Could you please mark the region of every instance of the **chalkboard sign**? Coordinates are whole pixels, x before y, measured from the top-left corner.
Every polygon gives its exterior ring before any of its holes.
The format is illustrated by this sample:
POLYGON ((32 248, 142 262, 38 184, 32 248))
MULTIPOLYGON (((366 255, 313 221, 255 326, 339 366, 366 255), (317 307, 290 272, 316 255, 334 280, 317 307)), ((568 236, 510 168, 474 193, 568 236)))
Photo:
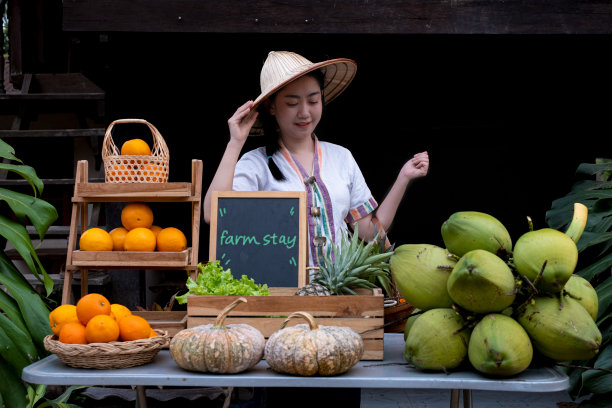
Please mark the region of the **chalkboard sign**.
POLYGON ((219 260, 222 267, 230 270, 235 279, 240 279, 241 275, 246 275, 258 284, 266 284, 270 287, 300 287, 306 284, 307 240, 306 217, 306 192, 249 191, 213 191, 211 206, 210 241, 209 260, 219 260))

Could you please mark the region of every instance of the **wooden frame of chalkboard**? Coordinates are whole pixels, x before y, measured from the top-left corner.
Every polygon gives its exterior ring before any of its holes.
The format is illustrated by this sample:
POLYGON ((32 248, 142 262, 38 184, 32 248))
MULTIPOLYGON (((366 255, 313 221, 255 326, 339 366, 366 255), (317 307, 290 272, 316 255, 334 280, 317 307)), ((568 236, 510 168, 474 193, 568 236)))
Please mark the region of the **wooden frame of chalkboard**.
POLYGON ((301 287, 308 283, 306 270, 307 256, 307 234, 306 192, 296 192, 273 191, 215 191, 212 196, 211 209, 209 255, 210 261, 219 260, 223 269, 230 269, 235 279, 240 279, 241 275, 246 275, 258 284, 266 284, 270 287, 301 287))

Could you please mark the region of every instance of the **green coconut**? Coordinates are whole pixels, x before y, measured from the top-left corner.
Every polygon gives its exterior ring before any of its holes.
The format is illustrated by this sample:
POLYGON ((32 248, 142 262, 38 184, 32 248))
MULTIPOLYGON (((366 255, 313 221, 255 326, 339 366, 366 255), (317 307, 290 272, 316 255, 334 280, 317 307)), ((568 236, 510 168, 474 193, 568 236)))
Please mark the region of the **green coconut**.
POLYGON ((567 282, 564 288, 567 294, 575 299, 584 307, 594 320, 596 320, 598 312, 598 296, 596 291, 588 280, 578 275, 573 274, 567 282))
POLYGON ((509 233, 504 225, 496 218, 486 213, 474 211, 463 211, 454 213, 442 224, 441 231, 443 241, 448 251, 460 257, 470 251, 477 249, 482 249, 495 254, 505 260, 512 251, 512 241, 509 233))
POLYGON ((447 289, 450 296, 456 304, 475 313, 481 313, 500 312, 511 305, 516 297, 515 290, 516 285, 513 273, 507 264, 495 254, 478 248, 469 252, 462 256, 453 269, 447 282, 447 289))
POLYGON ((455 368, 461 364, 466 357, 469 339, 469 331, 463 318, 451 308, 439 308, 426 311, 415 320, 407 335, 404 351, 404 359, 422 370, 446 371, 455 368))
POLYGON ((542 275, 537 279, 536 286, 539 290, 548 293, 557 293, 561 291, 573 273, 578 259, 578 251, 575 243, 569 236, 559 231, 548 228, 527 232, 518 239, 515 245, 513 255, 513 262, 518 272, 534 282, 542 270, 542 275))
POLYGON ((525 370, 531 363, 533 356, 533 347, 527 333, 519 323, 511 317, 501 314, 493 313, 485 316, 475 326, 470 337, 468 349, 468 357, 470 362, 475 369, 485 374, 501 376, 509 376, 517 374, 525 370))
POLYGON ((454 258, 450 257, 446 250, 435 245, 425 244, 405 244, 396 248, 389 261, 390 269, 398 291, 407 302, 416 308, 423 310, 450 307, 453 302, 446 291, 446 284, 449 274, 456 262, 454 258))
POLYGON ((410 330, 412 326, 416 320, 422 313, 420 310, 415 308, 411 314, 406 320, 405 326, 404 329, 404 341, 406 340, 410 330))
POLYGON ((587 360, 595 356, 598 352, 602 339, 602 334, 588 312, 579 302, 568 296, 564 296, 561 300, 558 295, 554 297, 544 296, 538 296, 519 310, 517 320, 530 336, 534 348, 544 355, 556 361, 587 360))

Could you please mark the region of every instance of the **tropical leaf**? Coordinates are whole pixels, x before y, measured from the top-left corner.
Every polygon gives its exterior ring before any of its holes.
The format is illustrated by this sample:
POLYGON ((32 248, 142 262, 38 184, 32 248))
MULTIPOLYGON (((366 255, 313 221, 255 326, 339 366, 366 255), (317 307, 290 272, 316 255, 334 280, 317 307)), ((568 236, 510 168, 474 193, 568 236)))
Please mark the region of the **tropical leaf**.
POLYGON ((0 170, 10 171, 15 173, 19 175, 29 183, 33 190, 35 196, 42 194, 44 186, 42 182, 38 177, 34 168, 24 165, 16 165, 4 163, 0 163, 0 170))
POLYGON ((5 217, 0 214, 0 234, 10 241, 34 275, 43 283, 48 296, 53 288, 53 282, 46 272, 36 253, 35 249, 24 226, 5 217))
POLYGON ((575 273, 590 281, 594 280, 594 277, 602 273, 611 269, 612 265, 612 254, 608 254, 607 256, 597 260, 590 265, 587 266, 575 273))
POLYGON ((28 404, 26 408, 33 408, 38 401, 43 398, 46 392, 46 385, 35 385, 35 387, 28 385, 27 388, 27 396, 28 404))
POLYGON ((28 330, 22 315, 16 303, 13 298, 8 295, 4 290, 0 290, 0 311, 4 313, 12 322, 25 332, 29 331, 28 330))
POLYGON ((2 323, 0 323, 0 344, 3 344, 0 348, 0 354, 9 365, 14 372, 15 375, 20 375, 23 369, 31 363, 30 359, 22 351, 15 343, 11 337, 4 330, 2 323))
POLYGON ((36 408, 44 408, 48 407, 57 408, 81 408, 77 405, 68 403, 69 398, 72 396, 72 392, 79 389, 85 388, 88 386, 80 386, 74 385, 69 387, 58 397, 52 400, 47 400, 36 408))
POLYGON ((17 304, 24 318, 24 320, 33 339, 39 350, 44 350, 43 340, 46 335, 52 334, 49 324, 48 317, 50 311, 43 301, 40 296, 31 286, 23 276, 6 256, 4 253, 0 253, 0 282, 7 290, 17 304))
POLYGON ((604 394, 612 391, 612 366, 612 347, 606 347, 600 354, 595 362, 594 367, 597 369, 588 370, 583 373, 583 385, 595 394, 604 394))
POLYGON ((32 341, 32 339, 29 333, 22 330, 4 315, 0 313, 0 331, 2 332, 0 336, 5 336, 13 342, 16 347, 14 353, 24 356, 27 361, 27 365, 31 364, 39 359, 39 355, 37 350, 32 341))
POLYGON ((0 393, 6 408, 21 408, 26 407, 27 403, 26 398, 27 392, 26 388, 19 375, 18 377, 10 367, 9 363, 0 356, 0 393))
POLYGON ((589 361, 574 362, 573 366, 583 368, 570 368, 568 372, 570 383, 569 393, 572 398, 592 394, 591 398, 580 403, 581 408, 591 408, 608 407, 612 394, 612 350, 610 346, 612 334, 612 278, 610 274, 612 267, 612 202, 612 183, 609 179, 612 171, 612 163, 582 163, 578 167, 575 175, 586 179, 578 180, 567 195, 553 201, 551 208, 546 214, 546 220, 551 228, 563 230, 571 219, 574 203, 579 202, 588 207, 587 225, 578 243, 580 269, 576 273, 591 282, 598 295, 599 305, 596 323, 602 335, 602 341, 598 355, 589 361), (593 369, 586 369, 582 367, 593 367, 593 369), (596 174, 598 179, 592 179, 596 174))
POLYGON ((4 200, 10 207, 20 223, 25 225, 29 219, 39 235, 41 239, 43 239, 49 227, 57 220, 58 216, 56 208, 47 202, 41 199, 2 188, 0 188, 0 200, 4 200))
POLYGON ((0 140, 0 157, 10 160, 17 161, 21 163, 21 160, 14 156, 15 152, 15 151, 13 147, 9 145, 1 139, 0 140))
POLYGON ((610 306, 612 303, 612 277, 596 287, 596 291, 598 298, 599 303, 598 306, 598 320, 604 316, 607 316, 606 311, 608 314, 612 314, 612 310, 610 310, 610 306))

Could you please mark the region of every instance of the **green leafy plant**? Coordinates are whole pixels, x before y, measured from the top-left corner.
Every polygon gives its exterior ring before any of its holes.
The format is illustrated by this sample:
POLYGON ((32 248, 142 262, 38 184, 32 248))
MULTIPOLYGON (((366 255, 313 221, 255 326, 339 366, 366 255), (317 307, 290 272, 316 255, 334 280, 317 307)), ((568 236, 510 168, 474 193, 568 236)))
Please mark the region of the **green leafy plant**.
POLYGON ((5 188, 0 188, 0 234, 1 238, 0 266, 0 400, 7 408, 33 406, 33 399, 37 392, 32 386, 21 381, 21 373, 23 368, 48 354, 43 345, 43 340, 46 335, 51 334, 48 317, 49 309, 46 304, 4 252, 4 243, 7 239, 14 247, 32 272, 44 285, 47 296, 52 292, 53 284, 37 255, 26 228, 26 223, 32 223, 42 241, 47 230, 58 217, 56 209, 50 204, 38 198, 43 190, 43 184, 32 167, 23 164, 15 155, 14 149, 0 139, 0 157, 7 159, 8 163, 0 163, 0 169, 15 173, 27 181, 33 190, 33 195, 22 194, 5 188))
POLYGON ((554 201, 551 208, 546 215, 546 220, 551 228, 562 229, 571 218, 574 201, 586 205, 589 211, 586 227, 578 243, 579 257, 578 267, 575 273, 590 281, 598 294, 599 306, 596 322, 602 334, 602 342, 598 354, 590 361, 576 361, 566 365, 570 381, 569 395, 574 399, 584 397, 579 406, 583 408, 598 408, 608 407, 612 397, 612 349, 610 345, 612 337, 612 217, 612 161, 601 158, 594 163, 581 163, 577 169, 577 176, 582 178, 575 183, 567 195, 554 201))
POLYGON ((269 295, 269 290, 267 284, 257 284, 251 279, 244 275, 238 280, 233 277, 229 268, 225 270, 219 265, 219 261, 210 261, 204 264, 198 263, 198 274, 195 281, 189 276, 186 285, 189 292, 174 298, 181 304, 186 304, 188 295, 206 295, 229 296, 265 296, 269 295))

